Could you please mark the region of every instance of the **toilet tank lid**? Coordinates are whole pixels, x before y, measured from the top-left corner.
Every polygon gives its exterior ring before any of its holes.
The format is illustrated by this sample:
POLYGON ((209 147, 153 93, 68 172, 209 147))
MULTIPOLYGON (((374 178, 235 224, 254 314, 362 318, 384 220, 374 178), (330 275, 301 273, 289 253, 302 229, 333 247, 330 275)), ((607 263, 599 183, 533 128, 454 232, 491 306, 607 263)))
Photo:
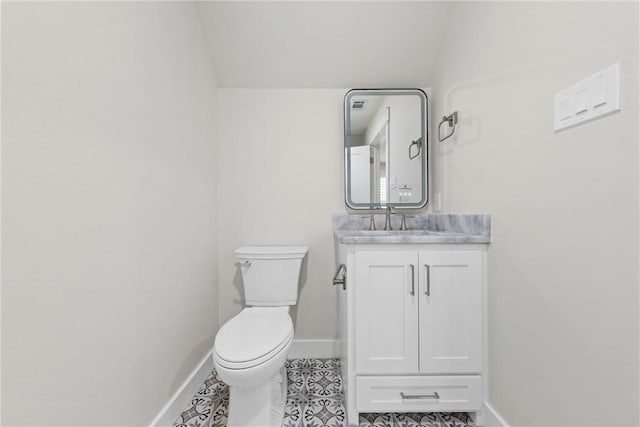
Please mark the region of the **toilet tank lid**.
POLYGON ((235 250, 236 255, 245 257, 256 256, 264 257, 266 256, 273 255, 278 257, 287 256, 302 258, 308 251, 308 246, 245 246, 235 250))

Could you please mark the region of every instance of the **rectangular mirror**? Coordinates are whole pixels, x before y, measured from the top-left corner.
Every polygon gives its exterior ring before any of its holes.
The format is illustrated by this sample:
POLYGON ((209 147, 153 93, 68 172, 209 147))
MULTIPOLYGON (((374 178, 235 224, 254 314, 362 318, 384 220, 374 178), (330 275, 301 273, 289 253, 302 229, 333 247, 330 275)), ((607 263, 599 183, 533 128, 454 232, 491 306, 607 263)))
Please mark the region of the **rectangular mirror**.
POLYGON ((391 205, 398 208, 414 209, 424 207, 428 200, 427 147, 427 96, 421 89, 351 89, 345 96, 344 104, 345 186, 345 198, 347 206, 353 209, 381 209, 391 205))

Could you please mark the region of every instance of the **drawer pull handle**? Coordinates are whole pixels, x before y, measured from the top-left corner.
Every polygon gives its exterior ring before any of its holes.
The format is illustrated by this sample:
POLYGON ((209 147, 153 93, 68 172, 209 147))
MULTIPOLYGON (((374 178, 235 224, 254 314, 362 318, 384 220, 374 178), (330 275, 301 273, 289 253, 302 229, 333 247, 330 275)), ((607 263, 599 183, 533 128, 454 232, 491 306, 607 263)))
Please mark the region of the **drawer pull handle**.
POLYGON ((410 295, 415 295, 415 278, 414 265, 412 264, 410 264, 411 274, 411 288, 410 295))
POLYGON ((416 400, 421 399, 432 399, 439 400, 440 396, 437 392, 432 393, 434 394, 426 395, 405 395, 402 391, 400 394, 402 399, 404 400, 408 400, 412 399, 416 400))

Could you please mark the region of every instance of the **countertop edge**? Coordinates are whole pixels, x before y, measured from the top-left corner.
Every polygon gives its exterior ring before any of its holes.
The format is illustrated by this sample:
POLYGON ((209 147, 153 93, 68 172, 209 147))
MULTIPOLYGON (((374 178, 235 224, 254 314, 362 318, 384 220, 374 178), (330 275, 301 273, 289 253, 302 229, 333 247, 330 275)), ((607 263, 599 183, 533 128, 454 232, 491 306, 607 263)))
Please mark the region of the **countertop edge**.
POLYGON ((492 241, 489 236, 378 236, 345 236, 335 235, 340 244, 488 244, 492 241))

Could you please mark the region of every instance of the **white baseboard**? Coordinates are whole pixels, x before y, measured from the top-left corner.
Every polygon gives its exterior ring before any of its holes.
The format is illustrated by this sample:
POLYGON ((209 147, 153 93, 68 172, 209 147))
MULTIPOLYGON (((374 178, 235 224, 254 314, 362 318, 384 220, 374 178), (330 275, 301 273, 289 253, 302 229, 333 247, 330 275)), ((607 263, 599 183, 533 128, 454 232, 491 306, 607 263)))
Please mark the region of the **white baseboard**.
POLYGON ((502 417, 488 402, 484 402, 484 419, 485 417, 484 427, 509 427, 508 423, 502 417))
POLYGON ((302 339, 300 340, 294 340, 290 349, 288 357, 289 359, 298 358, 335 358, 339 357, 339 348, 337 340, 306 340, 302 339))
POLYGON ((149 427, 163 427, 172 426, 180 414, 186 407, 186 406, 196 393, 213 368, 213 364, 211 352, 208 352, 195 368, 189 376, 171 397, 151 423, 149 427))

